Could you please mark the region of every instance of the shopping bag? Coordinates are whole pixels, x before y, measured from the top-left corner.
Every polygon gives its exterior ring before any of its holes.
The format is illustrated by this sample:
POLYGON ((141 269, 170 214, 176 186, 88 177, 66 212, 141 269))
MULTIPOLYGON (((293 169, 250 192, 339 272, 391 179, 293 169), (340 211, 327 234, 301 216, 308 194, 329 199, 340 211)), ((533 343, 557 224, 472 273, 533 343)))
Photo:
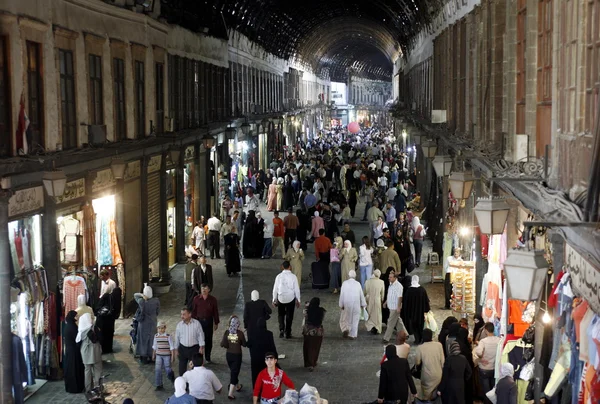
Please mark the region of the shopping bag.
POLYGON ((369 317, 369 315, 366 309, 367 308, 363 308, 362 307, 361 312, 360 320, 368 321, 369 317))
POLYGON ((438 329, 438 325, 434 317, 433 312, 429 311, 430 312, 425 313, 425 321, 424 328, 428 328, 429 329, 434 333, 436 333, 438 329))
POLYGON ((487 393, 486 392, 486 396, 492 404, 496 404, 497 402, 496 389, 495 387, 487 393))

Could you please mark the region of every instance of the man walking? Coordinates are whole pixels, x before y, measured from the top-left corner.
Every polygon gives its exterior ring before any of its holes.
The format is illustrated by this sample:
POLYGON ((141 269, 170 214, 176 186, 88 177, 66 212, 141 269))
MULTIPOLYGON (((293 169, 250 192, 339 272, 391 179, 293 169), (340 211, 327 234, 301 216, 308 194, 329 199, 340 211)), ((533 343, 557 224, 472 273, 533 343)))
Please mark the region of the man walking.
POLYGON ((213 332, 217 330, 219 322, 218 303, 215 297, 210 295, 210 287, 206 284, 202 284, 201 289, 201 294, 195 297, 192 306, 192 317, 196 319, 200 322, 205 338, 205 347, 204 352, 206 359, 206 363, 211 364, 211 354, 212 348, 213 332))
POLYGON ((208 237, 210 256, 211 260, 215 258, 220 259, 220 231, 222 226, 222 222, 218 219, 216 213, 213 213, 211 218, 208 220, 207 224, 209 233, 208 237))
POLYGON ((495 365, 498 345, 501 341, 500 337, 495 336, 494 331, 494 323, 489 322, 484 325, 484 332, 485 336, 479 342, 474 352, 476 356, 480 358, 479 363, 479 370, 482 392, 484 395, 494 387, 495 383, 495 365))
POLYGON ((397 276, 395 272, 390 272, 389 277, 389 286, 387 300, 383 306, 388 308, 390 312, 387 324, 387 328, 383 340, 384 344, 388 344, 396 327, 398 327, 398 331, 404 330, 406 333, 406 329, 400 316, 402 304, 403 288, 399 281, 397 280, 397 276))
POLYGON ((198 254, 192 254, 191 259, 186 265, 184 272, 184 280, 186 287, 185 306, 189 306, 195 296, 195 293, 193 287, 193 275, 195 270, 198 266, 198 254))
POLYGON ((196 403, 201 404, 212 404, 215 398, 215 392, 220 393, 222 389, 222 384, 212 370, 206 369, 203 365, 203 355, 198 353, 193 356, 192 361, 194 367, 182 376, 189 386, 189 393, 196 399, 196 403))
POLYGON ((188 366, 188 362, 192 359, 193 355, 204 352, 205 343, 204 334, 201 325, 196 319, 192 318, 191 310, 187 307, 181 308, 181 321, 177 324, 176 329, 174 344, 177 350, 179 359, 179 375, 182 376, 187 370, 188 366))
MULTIPOLYGON (((200 264, 193 269, 191 274, 193 293, 194 291, 194 296, 200 294, 202 284, 207 284, 212 292, 214 288, 214 284, 213 277, 212 266, 206 263, 206 257, 202 256, 199 260, 200 264)), ((190 304, 194 301, 192 297, 190 304)))
POLYGON ((350 270, 348 274, 349 278, 342 283, 339 301, 339 307, 341 308, 340 319, 340 325, 344 338, 356 339, 358 331, 361 309, 367 306, 361 284, 355 280, 356 276, 356 272, 354 270, 350 270))
POLYGON ((284 242, 285 246, 285 251, 287 251, 290 245, 296 240, 297 234, 297 229, 299 225, 299 221, 298 217, 293 214, 293 208, 288 208, 288 215, 283 219, 285 230, 285 238, 284 242))
POLYGON ((291 338, 291 331, 294 314, 294 304, 298 309, 300 306, 300 291, 297 278, 291 271, 291 266, 288 261, 284 261, 281 267, 282 271, 275 279, 273 291, 273 306, 278 308, 278 314, 280 334, 280 338, 284 338, 284 332, 287 339, 291 338))
POLYGON ((281 250, 281 254, 282 260, 285 255, 284 244, 283 240, 284 234, 284 224, 283 220, 279 216, 279 212, 274 210, 274 217, 272 221, 273 223, 273 255, 274 257, 279 247, 281 250))

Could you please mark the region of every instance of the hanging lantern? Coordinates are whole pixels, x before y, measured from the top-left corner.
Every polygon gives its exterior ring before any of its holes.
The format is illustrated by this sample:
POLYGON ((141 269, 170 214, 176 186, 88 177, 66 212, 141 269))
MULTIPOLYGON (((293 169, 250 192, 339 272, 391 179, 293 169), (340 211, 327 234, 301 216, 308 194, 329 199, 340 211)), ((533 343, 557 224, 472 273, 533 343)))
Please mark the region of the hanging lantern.
POLYGON ((237 132, 236 128, 232 127, 227 127, 225 131, 226 138, 229 140, 234 140, 237 132))
POLYGON ((51 171, 48 171, 43 174, 42 181, 47 193, 49 197, 61 197, 64 193, 65 188, 67 180, 66 176, 62 170, 55 170, 51 171))
POLYGON ((123 159, 119 158, 114 158, 111 163, 110 167, 114 178, 117 180, 123 179, 126 169, 127 164, 126 163, 123 159))
POLYGON ((545 252, 542 250, 531 250, 521 249, 509 251, 506 259, 504 263, 504 271, 506 276, 508 287, 508 297, 512 299, 527 301, 533 301, 539 299, 548 269, 548 264, 544 256, 545 252))
POLYGON ((425 157, 431 159, 435 157, 437 150, 437 143, 434 141, 429 139, 424 142, 421 143, 421 148, 425 157))
POLYGON ((450 173, 449 180, 449 186, 451 191, 453 195, 456 199, 468 199, 471 193, 472 187, 475 179, 471 171, 459 172, 454 172, 450 173))
POLYGON ((241 126, 242 133, 245 135, 248 135, 250 131, 251 127, 249 123, 248 122, 244 122, 241 126))
POLYGON ((438 177, 445 177, 449 175, 451 171, 453 163, 453 159, 448 155, 439 155, 434 158, 432 163, 434 167, 436 173, 438 177))
POLYGON ((209 134, 207 134, 202 137, 202 141, 205 148, 205 149, 209 150, 213 148, 214 147, 216 142, 214 137, 209 134))
POLYGON ((489 198, 479 198, 474 208, 475 215, 482 234, 502 234, 505 226, 510 209, 510 207, 504 198, 499 198, 495 199, 489 198))
POLYGON ((420 145, 422 140, 424 136, 424 135, 421 134, 416 132, 416 133, 411 134, 411 137, 416 145, 420 145))
POLYGON ((172 147, 169 151, 169 155, 172 163, 176 165, 179 163, 180 154, 180 150, 178 148, 174 147, 172 147))

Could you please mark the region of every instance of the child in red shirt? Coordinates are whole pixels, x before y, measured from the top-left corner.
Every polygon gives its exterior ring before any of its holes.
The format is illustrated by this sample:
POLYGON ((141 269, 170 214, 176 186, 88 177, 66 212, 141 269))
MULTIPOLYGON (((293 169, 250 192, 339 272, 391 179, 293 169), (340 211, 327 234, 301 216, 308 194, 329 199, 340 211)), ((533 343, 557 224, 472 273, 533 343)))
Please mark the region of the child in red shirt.
POLYGON ((262 370, 258 375, 254 388, 253 397, 253 404, 259 404, 259 398, 261 403, 277 403, 282 395, 282 383, 286 385, 289 389, 294 389, 294 384, 284 371, 276 367, 277 362, 277 358, 274 353, 266 353, 265 358, 267 368, 262 370))

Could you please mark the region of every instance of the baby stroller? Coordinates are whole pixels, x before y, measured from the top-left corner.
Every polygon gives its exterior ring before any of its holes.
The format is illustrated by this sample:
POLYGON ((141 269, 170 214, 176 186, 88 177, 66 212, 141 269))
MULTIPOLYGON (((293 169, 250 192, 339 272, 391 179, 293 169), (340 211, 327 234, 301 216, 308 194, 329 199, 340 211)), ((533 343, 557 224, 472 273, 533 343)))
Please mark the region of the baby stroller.
POLYGON ((131 328, 129 335, 130 335, 130 340, 129 353, 135 356, 135 347, 137 343, 138 321, 137 319, 139 314, 139 307, 133 318, 133 320, 131 326, 132 330, 131 328))

